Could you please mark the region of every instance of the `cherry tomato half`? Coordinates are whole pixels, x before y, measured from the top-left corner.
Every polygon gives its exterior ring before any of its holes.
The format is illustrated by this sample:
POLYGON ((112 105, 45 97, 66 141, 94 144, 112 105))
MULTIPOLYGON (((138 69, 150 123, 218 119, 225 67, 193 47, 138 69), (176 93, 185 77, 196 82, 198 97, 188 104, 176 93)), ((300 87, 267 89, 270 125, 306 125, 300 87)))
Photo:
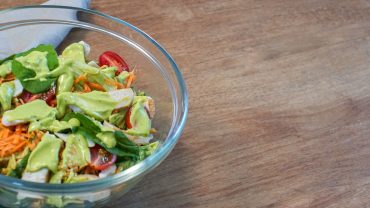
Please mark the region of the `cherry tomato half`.
POLYGON ((100 146, 96 144, 95 145, 95 146, 91 148, 90 149, 91 159, 90 166, 94 168, 96 170, 103 170, 109 167, 115 163, 117 158, 117 156, 113 154, 110 153, 100 146))
POLYGON ((99 58, 99 65, 101 66, 106 65, 111 67, 112 66, 118 67, 115 73, 117 75, 118 75, 123 71, 129 71, 129 68, 127 64, 122 57, 120 57, 117 53, 110 51, 106 51, 100 55, 99 58))
POLYGON ((56 98, 55 87, 53 87, 49 89, 49 91, 39 94, 41 95, 40 98, 41 99, 45 101, 48 105, 51 105, 53 101, 56 98))
POLYGON ((39 98, 41 96, 38 94, 33 94, 25 90, 19 95, 20 100, 21 98, 23 102, 23 103, 27 103, 39 98))
POLYGON ((19 98, 23 100, 24 103, 27 103, 32 101, 36 99, 41 99, 45 101, 48 105, 51 105, 56 96, 55 93, 55 87, 53 87, 49 89, 49 91, 42 93, 37 94, 33 94, 25 90, 23 91, 21 95, 19 95, 19 98))

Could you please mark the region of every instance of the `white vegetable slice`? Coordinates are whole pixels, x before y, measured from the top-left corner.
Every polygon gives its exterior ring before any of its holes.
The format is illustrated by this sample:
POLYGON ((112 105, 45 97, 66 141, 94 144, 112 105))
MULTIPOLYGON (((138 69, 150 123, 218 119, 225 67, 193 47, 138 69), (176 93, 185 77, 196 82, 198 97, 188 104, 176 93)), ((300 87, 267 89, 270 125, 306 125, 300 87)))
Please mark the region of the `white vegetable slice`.
POLYGON ((88 65, 96 68, 100 68, 100 66, 94 61, 90 61, 88 64, 88 65))
POLYGON ((15 88, 13 97, 17 97, 18 96, 22 93, 24 88, 23 87, 21 83, 18 79, 15 79, 14 82, 15 88))
POLYGON ((134 136, 126 134, 125 134, 128 138, 128 139, 137 144, 147 144, 153 139, 153 135, 151 133, 150 135, 146 137, 140 136, 134 136))
POLYGON ((89 192, 81 194, 74 194, 73 197, 75 199, 85 201, 93 202, 101 200, 105 200, 110 197, 111 191, 109 190, 104 190, 106 191, 93 192, 89 192))
POLYGON ((82 111, 79 107, 72 105, 68 105, 68 106, 73 112, 77 113, 81 113, 82 111))
POLYGON ((95 143, 89 139, 87 139, 88 148, 89 147, 94 147, 95 145, 95 143))
POLYGON ((147 97, 145 104, 144 102, 144 106, 147 110, 149 114, 150 119, 152 119, 154 117, 155 113, 155 105, 154 101, 151 97, 147 96, 146 99, 147 97))
POLYGON ((108 129, 117 130, 121 130, 119 128, 110 123, 105 120, 103 122, 103 126, 107 128, 108 129))
POLYGON ((43 168, 38 171, 34 172, 24 172, 22 176, 22 180, 31 181, 31 182, 46 183, 48 179, 48 175, 49 171, 47 168, 43 168))
POLYGON ((83 45, 85 57, 88 56, 91 50, 91 49, 90 45, 83 41, 80 41, 79 44, 83 45))
POLYGON ((25 123, 25 121, 21 120, 17 120, 13 121, 9 122, 11 121, 8 121, 8 117, 7 116, 3 116, 2 120, 2 124, 5 126, 13 126, 18 124, 25 123))
POLYGON ((130 106, 132 102, 134 97, 134 93, 132 89, 131 88, 127 88, 125 89, 114 90, 107 93, 109 93, 111 97, 111 98, 119 102, 116 106, 115 109, 119 109, 121 108, 130 106))
POLYGON ((54 133, 56 136, 65 142, 67 141, 68 134, 58 133, 54 133))
POLYGON ((110 175, 113 175, 115 173, 116 169, 117 168, 115 164, 114 164, 109 167, 103 170, 99 173, 99 178, 104 178, 110 175))

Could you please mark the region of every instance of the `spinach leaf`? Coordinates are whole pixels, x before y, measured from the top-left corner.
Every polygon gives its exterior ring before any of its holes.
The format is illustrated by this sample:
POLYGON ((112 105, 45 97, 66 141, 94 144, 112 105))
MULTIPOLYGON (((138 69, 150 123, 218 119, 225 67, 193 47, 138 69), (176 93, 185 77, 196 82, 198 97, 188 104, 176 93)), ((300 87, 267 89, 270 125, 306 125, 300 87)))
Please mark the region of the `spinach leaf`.
POLYGON ((144 146, 139 146, 127 138, 127 137, 123 132, 119 131, 114 131, 114 136, 116 140, 116 146, 112 148, 108 148, 100 139, 96 137, 97 133, 101 132, 101 128, 90 119, 84 115, 80 113, 75 113, 71 112, 66 115, 63 119, 64 121, 68 121, 73 118, 78 119, 81 125, 76 129, 76 133, 81 135, 86 138, 101 146, 109 152, 118 156, 119 157, 123 157, 127 159, 134 160, 140 160, 146 157, 145 151, 148 149, 144 146))
POLYGON ((16 78, 19 79, 23 87, 28 91, 35 94, 47 91, 52 85, 55 82, 56 78, 50 78, 42 81, 40 80, 28 80, 26 81, 25 79, 34 77, 36 74, 34 71, 25 67, 19 62, 13 59, 12 64, 12 71, 16 78))
POLYGON ((123 133, 119 131, 115 131, 114 133, 116 140, 117 144, 115 145, 118 147, 134 154, 139 155, 140 151, 140 150, 139 146, 138 146, 127 138, 123 133))
POLYGON ((79 134, 86 138, 87 139, 89 139, 95 143, 101 146, 109 152, 118 156, 119 157, 126 157, 134 159, 138 159, 139 155, 137 154, 131 153, 131 151, 127 151, 127 149, 122 149, 122 147, 118 147, 108 148, 100 139, 96 137, 96 134, 95 134, 86 128, 82 127, 78 127, 77 134, 79 134))
POLYGON ((80 121, 81 125, 82 126, 93 133, 96 134, 100 132, 100 127, 96 125, 93 121, 84 115, 80 113, 77 113, 71 112, 64 116, 63 121, 68 121, 73 118, 74 118, 80 121))
POLYGON ((19 57, 28 55, 29 54, 34 51, 45 52, 47 52, 47 57, 48 67, 50 71, 54 70, 58 65, 58 56, 53 46, 49 44, 49 45, 42 44, 25 52, 20 53, 15 55, 15 57, 19 57))
POLYGON ((49 70, 54 70, 59 65, 58 56, 55 50, 52 45, 46 45, 42 44, 25 52, 20 53, 12 55, 0 61, 0 64, 8 60, 13 60, 12 65, 12 71, 16 78, 20 80, 24 88, 28 91, 35 94, 44 92, 48 90, 54 82, 55 82, 56 78, 47 78, 44 80, 31 80, 25 81, 25 79, 36 77, 36 73, 32 70, 25 67, 22 64, 15 60, 15 58, 24 56, 29 54, 34 51, 47 52, 46 59, 47 57, 47 62, 49 70))
POLYGON ((24 156, 19 162, 16 166, 16 168, 15 169, 10 171, 8 174, 8 176, 14 177, 21 178, 23 170, 24 170, 27 164, 29 156, 30 156, 31 152, 30 152, 24 156))

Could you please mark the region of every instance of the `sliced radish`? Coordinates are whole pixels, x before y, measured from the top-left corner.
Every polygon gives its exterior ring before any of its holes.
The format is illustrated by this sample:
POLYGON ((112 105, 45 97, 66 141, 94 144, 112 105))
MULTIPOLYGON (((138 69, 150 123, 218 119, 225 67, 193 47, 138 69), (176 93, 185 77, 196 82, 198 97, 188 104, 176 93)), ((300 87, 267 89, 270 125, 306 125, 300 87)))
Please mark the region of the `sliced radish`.
POLYGON ((115 90, 108 92, 110 94, 111 98, 118 102, 118 104, 116 105, 115 109, 119 109, 121 108, 130 106, 132 102, 134 97, 134 93, 132 89, 131 88, 128 88, 124 89, 115 90))
POLYGON ((79 41, 81 42, 77 42, 82 45, 83 45, 85 57, 88 56, 91 50, 91 49, 90 45, 83 41, 79 41))
POLYGON ((56 136, 65 142, 67 141, 67 136, 68 138, 69 134, 58 133, 54 133, 56 136))
POLYGON ((114 164, 109 167, 103 170, 99 173, 99 178, 104 178, 106 177, 114 174, 117 168, 118 167, 114 164))
POLYGON ((77 113, 81 113, 82 111, 79 107, 72 105, 68 105, 68 106, 73 112, 77 113))
POLYGON ((155 112, 155 105, 154 101, 151 97, 147 96, 146 102, 144 102, 144 106, 147 111, 150 118, 150 119, 154 118, 155 112))
POLYGON ((12 126, 23 123, 25 123, 27 122, 22 120, 8 121, 8 117, 7 116, 3 116, 2 120, 2 124, 5 126, 12 126))
POLYGON ((90 61, 88 64, 88 65, 96 68, 100 68, 98 64, 94 61, 90 61))
POLYGON ((15 87, 14 92, 14 93, 13 97, 17 97, 18 96, 22 93, 24 88, 23 87, 21 83, 18 79, 15 79, 14 82, 15 87))
POLYGON ((24 172, 22 176, 22 180, 30 181, 35 182, 42 183, 46 183, 48 180, 48 176, 49 170, 47 168, 43 168, 38 171, 34 172, 24 172))
POLYGON ((121 130, 119 128, 108 122, 104 120, 103 125, 105 127, 109 129, 116 130, 121 130))
POLYGON ((89 148, 96 146, 95 145, 95 143, 89 139, 87 139, 87 143, 89 148))
POLYGON ((146 137, 140 136, 133 136, 128 134, 124 134, 126 135, 128 139, 137 144, 147 144, 153 139, 153 135, 151 133, 150 135, 146 137))

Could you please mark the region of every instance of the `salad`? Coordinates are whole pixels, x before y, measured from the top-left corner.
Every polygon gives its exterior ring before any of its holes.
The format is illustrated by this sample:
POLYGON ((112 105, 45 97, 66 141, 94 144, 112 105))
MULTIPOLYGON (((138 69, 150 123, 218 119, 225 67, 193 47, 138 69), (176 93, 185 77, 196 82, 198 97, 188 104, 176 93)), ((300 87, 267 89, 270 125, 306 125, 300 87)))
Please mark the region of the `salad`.
POLYGON ((44 183, 76 183, 99 179, 118 173, 134 165, 152 154, 158 146, 159 142, 151 142, 155 130, 150 125, 155 112, 154 100, 143 92, 133 89, 133 83, 136 78, 134 70, 131 71, 125 61, 116 53, 109 51, 104 52, 99 58, 99 63, 86 60, 91 47, 83 41, 69 45, 59 56, 51 45, 40 45, 27 51, 13 55, 0 61, 0 103, 1 107, 0 140, 0 169, 2 174, 30 181, 44 183))

